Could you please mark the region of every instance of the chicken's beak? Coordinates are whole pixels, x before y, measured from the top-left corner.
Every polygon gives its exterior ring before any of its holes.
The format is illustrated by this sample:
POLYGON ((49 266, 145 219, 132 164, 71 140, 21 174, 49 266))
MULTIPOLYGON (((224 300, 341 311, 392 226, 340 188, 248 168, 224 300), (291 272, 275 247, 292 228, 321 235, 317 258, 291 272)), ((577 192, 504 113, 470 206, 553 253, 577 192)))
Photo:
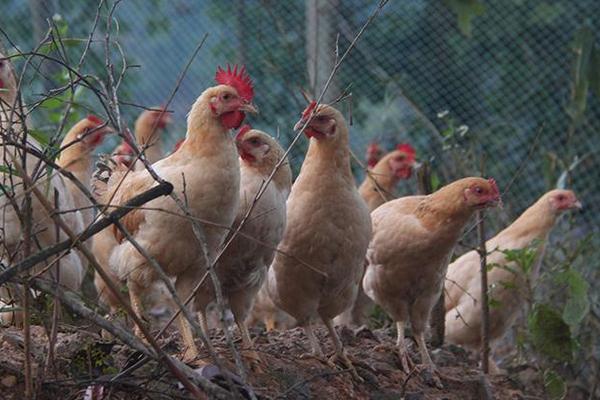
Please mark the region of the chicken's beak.
POLYGON ((583 207, 582 203, 578 200, 574 202, 571 208, 575 208, 581 210, 583 207))
POLYGON ((243 102, 241 106, 239 107, 239 111, 247 112, 249 113, 258 114, 258 109, 255 105, 250 102, 243 102))

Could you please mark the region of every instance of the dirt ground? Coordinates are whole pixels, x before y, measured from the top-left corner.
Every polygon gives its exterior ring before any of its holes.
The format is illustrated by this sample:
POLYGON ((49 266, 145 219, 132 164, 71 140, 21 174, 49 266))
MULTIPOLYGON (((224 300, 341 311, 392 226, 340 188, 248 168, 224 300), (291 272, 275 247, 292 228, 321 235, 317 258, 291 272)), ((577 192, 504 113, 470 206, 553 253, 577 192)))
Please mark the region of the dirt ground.
MULTIPOLYGON (((340 333, 350 357, 364 382, 359 383, 341 366, 335 370, 321 360, 301 357, 307 352, 306 338, 300 327, 283 332, 265 332, 259 328, 252 331, 261 361, 262 372, 250 372, 248 383, 259 399, 370 399, 379 400, 396 399, 417 400, 436 399, 459 400, 492 398, 499 399, 535 399, 544 397, 528 383, 527 390, 517 379, 506 376, 492 376, 484 380, 476 368, 477 362, 463 350, 454 346, 446 346, 432 351, 432 356, 439 368, 444 388, 440 390, 428 384, 429 378, 423 371, 407 374, 401 371, 398 357, 392 349, 373 351, 374 347, 381 343, 394 344, 394 332, 390 329, 372 331, 365 328, 357 330, 341 329, 340 333)), ((32 326, 32 345, 33 374, 36 378, 37 400, 72 399, 93 400, 108 399, 168 399, 189 398, 174 379, 158 363, 148 362, 128 376, 111 381, 112 376, 135 362, 136 354, 117 342, 104 340, 89 327, 62 327, 58 337, 53 365, 47 365, 48 342, 45 330, 39 326, 32 326)), ((0 328, 0 399, 19 400, 23 398, 24 382, 23 332, 15 328, 0 328)), ((231 370, 235 370, 222 334, 214 330, 211 335, 216 348, 224 355, 231 370)), ((179 354, 178 335, 174 332, 162 341, 170 354, 179 354)), ((332 352, 332 347, 323 327, 316 331, 325 351, 332 352)), ((419 360, 412 343, 410 349, 414 360, 419 360)))

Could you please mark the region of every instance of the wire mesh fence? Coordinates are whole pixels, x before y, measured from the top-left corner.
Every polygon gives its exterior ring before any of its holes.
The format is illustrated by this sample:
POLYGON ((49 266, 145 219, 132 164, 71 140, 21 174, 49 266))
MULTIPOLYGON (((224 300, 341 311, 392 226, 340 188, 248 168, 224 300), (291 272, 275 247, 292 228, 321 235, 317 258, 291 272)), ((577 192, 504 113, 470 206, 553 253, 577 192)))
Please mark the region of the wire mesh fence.
MULTIPOLYGON (((600 205, 599 153, 600 149, 600 55, 600 11, 595 0, 482 2, 482 7, 465 14, 455 7, 457 1, 411 0, 387 4, 342 65, 326 98, 333 98, 346 90, 353 98, 339 105, 351 120, 351 147, 361 159, 369 143, 376 141, 391 150, 396 143, 409 142, 417 149, 418 160, 430 160, 436 180, 447 182, 458 177, 483 173, 495 178, 504 194, 505 210, 496 213, 488 229, 498 231, 546 191, 560 184, 574 189, 586 209, 556 228, 554 239, 566 239, 574 245, 593 233, 592 242, 597 248, 600 205)), ((305 105, 299 89, 318 94, 335 60, 336 49, 346 49, 377 4, 358 0, 316 0, 283 2, 266 0, 215 1, 150 1, 133 0, 101 5, 100 18, 105 19, 111 6, 115 6, 112 54, 123 55, 127 66, 119 93, 122 111, 131 125, 142 107, 151 107, 169 102, 175 122, 163 140, 167 149, 185 134, 185 116, 196 97, 212 83, 215 66, 230 63, 245 63, 256 84, 256 102, 262 112, 249 121, 256 127, 279 137, 285 147, 293 136, 292 127, 305 105), (206 40, 186 73, 182 72, 206 33, 206 40)), ((0 27, 10 54, 28 53, 42 39, 51 20, 63 30, 70 53, 76 61, 93 26, 98 2, 89 0, 35 1, 1 0, 0 27)), ((34 104, 45 90, 57 87, 55 71, 43 69, 47 63, 38 61, 23 78, 22 91, 28 103, 34 104)), ((97 30, 84 69, 101 74, 104 65, 103 28, 97 30)), ((581 265, 582 275, 597 288, 599 254, 596 250, 581 265)), ((41 131, 50 132, 57 123, 46 119, 44 102, 32 117, 41 131)), ((304 140, 290 152, 295 174, 299 169, 307 144, 304 140)), ((79 109, 99 113, 92 97, 84 92, 76 99, 79 109)), ((590 290, 592 312, 600 316, 598 291, 590 290)), ((416 184, 402 183, 397 193, 413 194, 416 184)), ((357 163, 354 167, 358 181, 365 175, 357 163)), ((24 64, 24 57, 13 58, 17 66, 24 64)), ((102 150, 109 150, 117 141, 113 139, 102 150)))

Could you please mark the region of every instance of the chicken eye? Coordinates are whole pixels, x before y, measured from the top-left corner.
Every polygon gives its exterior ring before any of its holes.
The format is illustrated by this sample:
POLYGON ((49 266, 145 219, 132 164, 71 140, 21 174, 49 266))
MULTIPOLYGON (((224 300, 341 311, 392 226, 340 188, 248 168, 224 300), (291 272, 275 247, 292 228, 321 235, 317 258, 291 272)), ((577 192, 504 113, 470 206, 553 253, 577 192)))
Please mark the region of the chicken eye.
POLYGON ((327 117, 325 116, 316 116, 315 119, 316 121, 321 123, 326 121, 327 119, 327 117))
POLYGON ((564 201, 565 197, 564 195, 560 195, 556 198, 560 201, 564 201))
POLYGON ((483 192, 483 189, 481 187, 477 186, 474 189, 475 193, 480 194, 484 193, 483 192))
POLYGON ((223 100, 227 101, 231 99, 232 95, 228 93, 225 93, 222 97, 223 100))
POLYGON ((261 143, 260 142, 258 139, 254 138, 252 140, 251 138, 249 142, 253 145, 257 146, 261 143))

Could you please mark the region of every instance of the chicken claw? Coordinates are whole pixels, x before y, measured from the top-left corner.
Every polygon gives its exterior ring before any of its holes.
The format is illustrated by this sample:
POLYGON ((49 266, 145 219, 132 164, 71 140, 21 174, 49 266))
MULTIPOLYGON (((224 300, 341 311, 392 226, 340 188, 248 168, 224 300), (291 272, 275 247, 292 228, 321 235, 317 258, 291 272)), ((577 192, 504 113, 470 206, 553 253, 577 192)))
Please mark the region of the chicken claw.
POLYGON ((437 369, 428 365, 419 365, 416 369, 420 369, 423 377, 424 382, 430 386, 434 386, 440 389, 444 389, 444 386, 441 380, 441 375, 437 369))
POLYGON ((242 351, 242 356, 246 362, 249 366, 251 371, 255 373, 260 374, 264 373, 264 369, 263 367, 265 364, 257 352, 252 349, 242 351))
POLYGON ((357 382, 363 383, 364 379, 357 373, 356 369, 351 361, 348 357, 345 352, 342 351, 341 353, 337 352, 332 355, 327 361, 327 364, 331 366, 334 370, 336 367, 336 362, 340 362, 342 364, 348 369, 349 369, 352 376, 357 382))

